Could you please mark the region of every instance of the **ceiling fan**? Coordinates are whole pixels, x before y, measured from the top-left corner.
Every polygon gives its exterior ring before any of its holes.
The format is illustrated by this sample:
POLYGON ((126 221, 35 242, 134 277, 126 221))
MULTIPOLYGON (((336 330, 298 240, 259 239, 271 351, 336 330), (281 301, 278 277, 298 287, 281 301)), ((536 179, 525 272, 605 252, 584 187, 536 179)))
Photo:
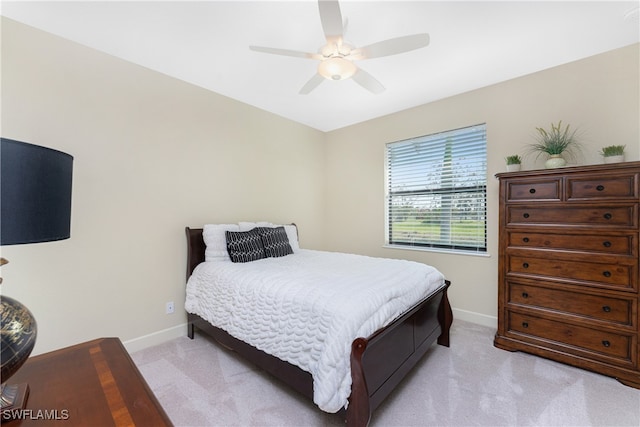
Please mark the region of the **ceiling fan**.
POLYGON ((273 54, 319 60, 318 71, 300 90, 299 94, 308 94, 326 79, 331 80, 341 80, 352 78, 357 83, 374 94, 380 93, 385 90, 384 86, 370 74, 356 65, 353 61, 383 57, 406 52, 424 47, 429 44, 429 35, 425 33, 399 37, 375 43, 359 48, 351 45, 344 41, 345 28, 338 0, 318 0, 321 23, 327 43, 319 49, 317 53, 310 53, 292 50, 257 46, 250 46, 250 50, 273 54))

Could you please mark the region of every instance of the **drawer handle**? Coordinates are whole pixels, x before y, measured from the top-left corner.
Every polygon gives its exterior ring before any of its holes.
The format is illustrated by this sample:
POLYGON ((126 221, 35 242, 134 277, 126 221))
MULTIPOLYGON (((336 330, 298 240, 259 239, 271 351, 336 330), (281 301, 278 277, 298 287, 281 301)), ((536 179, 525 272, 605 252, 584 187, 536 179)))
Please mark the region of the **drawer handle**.
POLYGON ((529 326, 528 322, 522 322, 523 329, 524 328, 528 328, 529 326))
POLYGON ((522 297, 526 299, 527 298, 529 297, 529 294, 526 292, 522 292, 522 297))
POLYGON ((536 189, 534 188, 532 188, 529 190, 530 194, 534 194, 536 193, 536 189))
POLYGON ((609 306, 606 305, 602 307, 602 310, 607 313, 611 312, 611 310, 610 306, 609 306))
POLYGON ((524 237, 523 240, 523 242, 527 243, 531 240, 527 237, 524 237))
POLYGON ((611 242, 609 241, 604 241, 603 244, 604 247, 609 248, 612 246, 611 242))
POLYGON ((523 264, 523 268, 529 268, 529 264, 526 262, 524 263, 523 264))
POLYGON ((529 213, 524 213, 523 216, 525 218, 529 218, 530 217, 529 213))
POLYGON ((597 191, 602 191, 606 188, 602 185, 598 185, 596 188, 597 191))
POLYGON ((608 278, 612 276, 610 275, 612 275, 610 271, 604 271, 603 274, 603 276, 608 278))
POLYGON ((608 340, 603 340, 602 343, 603 346, 608 348, 608 346, 609 348, 611 344, 610 343, 608 340))
POLYGON ((609 220, 612 218, 612 214, 610 213, 606 213, 602 216, 606 219, 609 220))

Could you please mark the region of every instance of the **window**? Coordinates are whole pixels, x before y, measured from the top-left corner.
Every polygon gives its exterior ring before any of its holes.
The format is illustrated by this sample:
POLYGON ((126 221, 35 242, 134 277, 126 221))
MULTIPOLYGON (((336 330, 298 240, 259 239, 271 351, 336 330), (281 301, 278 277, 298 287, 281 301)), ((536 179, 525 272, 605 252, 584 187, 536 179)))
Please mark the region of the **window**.
POLYGON ((486 124, 469 127, 387 144, 386 150, 387 190, 387 243, 394 246, 441 249, 468 252, 486 253, 486 124))

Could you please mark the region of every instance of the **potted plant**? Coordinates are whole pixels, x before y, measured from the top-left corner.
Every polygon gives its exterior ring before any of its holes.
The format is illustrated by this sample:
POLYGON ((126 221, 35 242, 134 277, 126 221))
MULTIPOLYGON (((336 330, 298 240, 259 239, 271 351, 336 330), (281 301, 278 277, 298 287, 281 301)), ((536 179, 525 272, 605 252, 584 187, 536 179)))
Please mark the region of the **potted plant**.
POLYGON ((507 171, 509 172, 518 171, 520 170, 521 166, 522 158, 518 155, 510 155, 505 158, 507 171))
POLYGON ((548 155, 549 159, 545 163, 545 168, 554 168, 561 167, 566 165, 566 157, 572 158, 579 149, 579 145, 576 139, 576 130, 570 131, 570 126, 566 125, 564 129, 560 120, 557 125, 551 123, 551 129, 547 130, 537 127, 536 129, 538 133, 536 143, 530 146, 532 152, 538 152, 538 156, 543 153, 548 155))
POLYGON ((612 145, 610 146, 603 147, 600 154, 604 157, 604 163, 612 163, 623 162, 625 159, 625 145, 612 145))

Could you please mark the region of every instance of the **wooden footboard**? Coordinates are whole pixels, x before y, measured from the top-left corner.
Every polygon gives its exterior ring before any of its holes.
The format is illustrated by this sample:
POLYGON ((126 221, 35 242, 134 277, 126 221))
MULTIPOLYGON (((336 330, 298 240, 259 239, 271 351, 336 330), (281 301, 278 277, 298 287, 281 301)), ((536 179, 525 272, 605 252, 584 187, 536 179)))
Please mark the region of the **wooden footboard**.
MULTIPOLYGON (((367 426, 372 413, 420 360, 436 340, 441 345, 449 347, 449 332, 453 320, 452 311, 446 294, 451 282, 445 280, 445 285, 434 294, 417 304, 395 321, 366 338, 358 338, 353 342, 351 355, 352 389, 347 410, 344 415, 349 426, 367 426)), ((196 315, 188 314, 188 336, 193 339, 195 328, 211 336, 225 347, 237 352, 242 356, 286 383, 309 398, 313 400, 313 383, 311 374, 293 365, 283 361, 235 338, 196 315)), ((204 260, 204 243, 202 237, 202 229, 186 229, 188 245, 187 279, 198 264, 204 260)))
POLYGON ((446 294, 451 282, 446 281, 446 286, 437 293, 419 304, 389 325, 381 329, 368 338, 357 338, 352 344, 351 361, 352 389, 346 416, 347 424, 355 426, 366 426, 373 412, 421 359, 436 340, 442 345, 449 347, 449 332, 453 319, 451 308, 446 294))

